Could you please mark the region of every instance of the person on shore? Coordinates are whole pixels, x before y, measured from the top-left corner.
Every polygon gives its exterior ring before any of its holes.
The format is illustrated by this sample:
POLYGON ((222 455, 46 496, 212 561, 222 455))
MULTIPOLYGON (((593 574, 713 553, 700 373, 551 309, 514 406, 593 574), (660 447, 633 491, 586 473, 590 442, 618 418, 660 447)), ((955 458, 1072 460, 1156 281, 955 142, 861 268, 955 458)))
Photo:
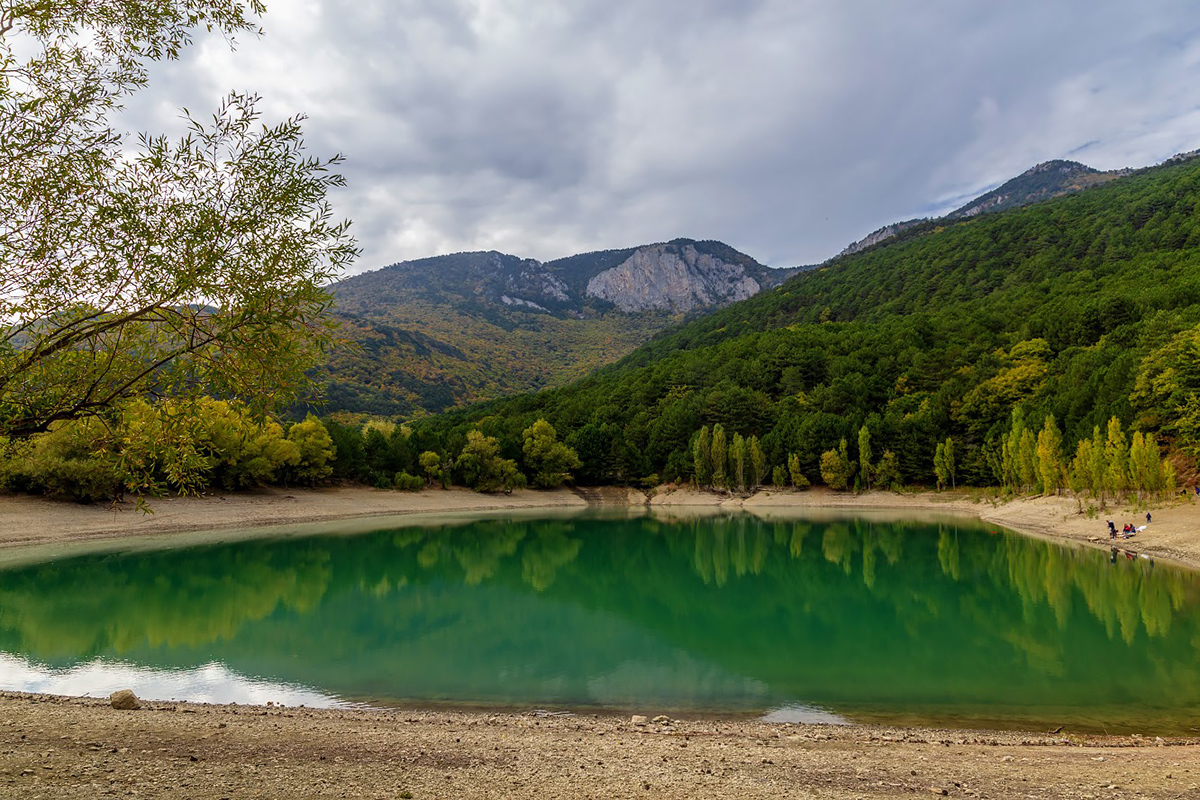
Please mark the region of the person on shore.
POLYGON ((1151 523, 1151 513, 1147 511, 1146 516, 1146 523, 1149 524, 1151 523))

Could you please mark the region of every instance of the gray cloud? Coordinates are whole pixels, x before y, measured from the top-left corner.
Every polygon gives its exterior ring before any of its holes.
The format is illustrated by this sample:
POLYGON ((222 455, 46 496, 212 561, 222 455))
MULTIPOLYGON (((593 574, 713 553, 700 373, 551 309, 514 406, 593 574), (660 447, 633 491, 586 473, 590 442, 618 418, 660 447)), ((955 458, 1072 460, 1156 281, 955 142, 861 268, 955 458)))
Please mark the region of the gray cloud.
POLYGON ((130 104, 130 117, 140 129, 172 126, 179 105, 208 110, 231 88, 262 92, 272 117, 306 111, 308 140, 316 153, 343 152, 350 186, 335 198, 340 212, 352 218, 364 250, 359 269, 443 252, 491 248, 541 258, 682 236, 719 238, 767 263, 779 266, 820 261, 875 227, 911 216, 940 213, 1045 159, 1071 156, 1100 168, 1144 165, 1200 145, 1200 41, 1193 2, 1093 0, 983 2, 859 0, 575 0, 558 4, 534 0, 282 0, 271 5, 261 39, 243 40, 232 54, 222 40, 203 40, 179 62, 156 68, 153 88, 130 104))

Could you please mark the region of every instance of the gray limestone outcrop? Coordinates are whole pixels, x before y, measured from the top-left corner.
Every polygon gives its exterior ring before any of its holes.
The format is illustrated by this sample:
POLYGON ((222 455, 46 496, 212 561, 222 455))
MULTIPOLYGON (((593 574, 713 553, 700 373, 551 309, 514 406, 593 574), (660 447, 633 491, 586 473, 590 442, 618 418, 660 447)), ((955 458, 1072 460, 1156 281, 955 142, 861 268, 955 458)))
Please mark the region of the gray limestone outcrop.
POLYGON ((748 275, 741 265, 728 262, 712 254, 699 252, 691 243, 680 247, 667 244, 658 244, 639 248, 623 262, 592 277, 585 288, 587 296, 611 302, 624 312, 657 311, 687 312, 699 308, 723 305, 753 296, 762 288, 758 281, 748 275))

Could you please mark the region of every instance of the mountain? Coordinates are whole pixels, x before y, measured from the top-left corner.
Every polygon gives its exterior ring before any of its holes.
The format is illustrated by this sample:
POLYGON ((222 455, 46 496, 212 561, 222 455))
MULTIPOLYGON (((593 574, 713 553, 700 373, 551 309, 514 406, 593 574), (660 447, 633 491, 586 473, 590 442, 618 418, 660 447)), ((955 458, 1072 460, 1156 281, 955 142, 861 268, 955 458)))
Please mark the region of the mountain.
POLYGON ((1052 160, 1041 163, 946 215, 950 219, 960 219, 1026 205, 1092 187, 1128 174, 1131 170, 1100 171, 1078 162, 1065 160, 1052 160))
POLYGON ((582 254, 546 262, 495 252, 469 252, 403 262, 349 278, 331 286, 335 312, 342 322, 344 345, 334 350, 323 370, 329 384, 324 410, 379 415, 412 415, 564 383, 620 358, 683 315, 703 313, 779 285, 795 270, 773 270, 721 242, 678 239, 669 242, 582 254))
MULTIPOLYGON (((939 219, 961 219, 1023 206, 1090 188, 1132 173, 1128 169, 1100 171, 1078 162, 1065 160, 1052 160, 1038 164, 998 187, 983 194, 939 219)), ((881 243, 907 230, 931 220, 925 217, 886 225, 845 247, 835 258, 852 255, 881 243)), ((1186 159, 1190 154, 1181 154, 1174 159, 1186 159)))
MULTIPOLYGON (((539 417, 548 420, 584 460, 576 478, 595 483, 687 478, 693 471, 693 443, 700 427, 722 424, 730 439, 758 437, 769 464, 781 468, 793 453, 808 480, 819 480, 821 454, 846 442, 850 459, 859 458, 858 431, 868 426, 873 463, 890 451, 903 482, 934 484, 933 460, 938 444, 953 439, 960 482, 994 486, 1005 466, 1005 442, 1061 438, 1061 452, 1069 459, 1084 440, 1100 454, 1151 433, 1164 445, 1181 483, 1193 482, 1200 448, 1200 159, 1177 159, 1094 187, 1022 207, 913 225, 881 246, 833 260, 782 285, 663 332, 614 365, 561 388, 450 413, 421 423, 418 434, 450 451, 471 426, 499 438, 505 452, 520 454, 521 431, 539 417)), ((1148 463, 1157 466, 1157 447, 1148 463)))
POLYGON ((581 318, 615 309, 626 313, 655 312, 685 313, 722 306, 782 283, 794 271, 770 269, 721 242, 681 239, 633 248, 593 252, 545 262, 494 252, 468 252, 404 262, 346 279, 332 287, 340 312, 367 318, 385 319, 394 316, 394 306, 416 300, 454 305, 518 309, 565 317, 581 318))

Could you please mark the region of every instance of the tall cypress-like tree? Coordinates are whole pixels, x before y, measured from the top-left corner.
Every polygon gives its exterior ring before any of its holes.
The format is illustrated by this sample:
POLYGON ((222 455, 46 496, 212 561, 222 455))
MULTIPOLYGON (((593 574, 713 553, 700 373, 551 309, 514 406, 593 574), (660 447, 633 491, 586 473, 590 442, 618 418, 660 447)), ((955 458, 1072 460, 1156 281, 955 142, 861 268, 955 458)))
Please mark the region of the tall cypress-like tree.
POLYGON ((709 429, 707 424, 700 429, 693 446, 693 454, 696 488, 703 488, 711 485, 713 475, 712 456, 712 437, 709 429))
POLYGON ((732 437, 729 448, 729 478, 732 488, 738 491, 744 490, 746 486, 745 480, 746 476, 747 453, 746 442, 740 433, 735 432, 732 437))
POLYGON ((956 465, 954 444, 952 438, 948 436, 944 443, 943 455, 945 468, 952 488, 956 488, 956 465))
POLYGON ((728 455, 727 441, 724 427, 718 422, 713 428, 711 447, 712 483, 715 488, 728 489, 727 459, 728 455))
POLYGON ((1036 449, 1039 475, 1043 494, 1058 494, 1062 488, 1064 469, 1062 458, 1062 436, 1052 415, 1046 417, 1043 427, 1038 436, 1036 449))
POLYGON ((860 429, 858 433, 859 463, 859 468, 863 483, 868 491, 872 488, 872 482, 874 471, 872 464, 872 452, 870 442, 870 432, 868 427, 865 423, 860 429))
POLYGON ((1089 491, 1093 497, 1098 497, 1097 483, 1094 470, 1092 449, 1093 445, 1090 439, 1084 438, 1077 443, 1075 456, 1070 465, 1071 489, 1076 492, 1089 491))
POLYGON ((1105 441, 1100 426, 1094 426, 1090 449, 1091 465, 1091 471, 1095 485, 1096 492, 1103 506, 1107 491, 1105 441))
POLYGON ((768 463, 757 436, 752 436, 747 440, 748 456, 752 484, 751 489, 757 489, 766 479, 769 474, 768 463))
POLYGON ((937 484, 937 491, 942 490, 949 481, 949 475, 946 467, 945 454, 945 442, 939 442, 936 446, 933 465, 937 484))
POLYGON ((1020 484, 1026 492, 1032 491, 1038 482, 1038 478, 1036 437, 1030 429, 1024 427, 1021 432, 1021 436, 1017 451, 1017 456, 1020 479, 1020 484))
POLYGON ((1128 442, 1119 418, 1112 416, 1109 421, 1107 427, 1107 434, 1104 446, 1105 474, 1105 488, 1115 498, 1119 498, 1129 487, 1128 457, 1129 453, 1128 442))

